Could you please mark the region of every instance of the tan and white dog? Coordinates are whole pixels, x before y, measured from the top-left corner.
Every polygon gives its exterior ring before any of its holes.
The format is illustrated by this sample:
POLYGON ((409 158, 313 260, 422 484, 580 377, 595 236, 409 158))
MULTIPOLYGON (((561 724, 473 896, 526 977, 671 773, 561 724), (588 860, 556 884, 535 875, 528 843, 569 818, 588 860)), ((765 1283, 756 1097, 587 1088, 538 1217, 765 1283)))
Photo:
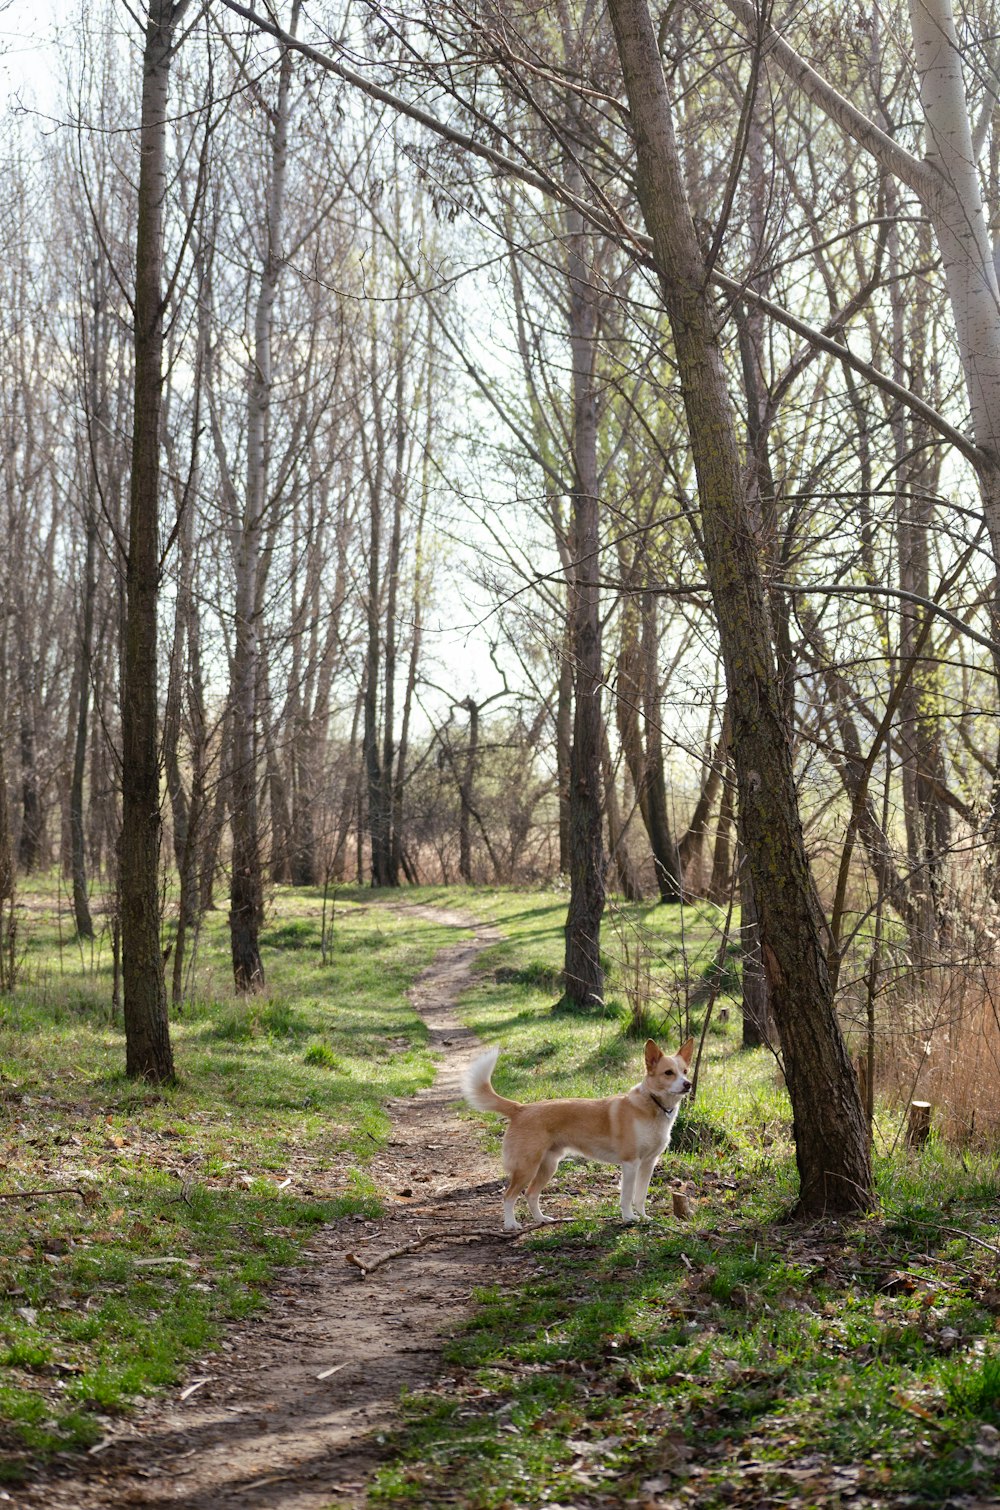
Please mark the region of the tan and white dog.
POLYGON ((691 1038, 673 1056, 665 1055, 651 1038, 645 1045, 645 1078, 623 1095, 597 1099, 563 1099, 524 1104, 497 1095, 490 1082, 500 1051, 492 1048, 470 1064, 461 1078, 464 1097, 476 1110, 496 1112, 510 1120, 503 1140, 503 1163, 508 1182, 504 1195, 504 1229, 518 1230, 514 1203, 525 1193, 532 1218, 540 1223, 549 1220, 540 1209, 539 1198, 563 1157, 573 1155, 621 1166, 621 1216, 626 1223, 644 1217, 648 1188, 655 1165, 668 1146, 681 1099, 692 1088, 688 1075, 694 1044, 691 1038))

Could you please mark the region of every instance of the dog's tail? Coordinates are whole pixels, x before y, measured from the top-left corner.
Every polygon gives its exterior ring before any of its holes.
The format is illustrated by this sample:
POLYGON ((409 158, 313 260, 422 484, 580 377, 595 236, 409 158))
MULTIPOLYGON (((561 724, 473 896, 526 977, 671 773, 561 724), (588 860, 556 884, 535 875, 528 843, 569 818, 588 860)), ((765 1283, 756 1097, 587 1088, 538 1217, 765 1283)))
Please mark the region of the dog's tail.
POLYGON ((461 1083, 463 1095, 469 1104, 477 1110, 494 1112, 509 1118, 521 1109, 521 1104, 498 1095, 492 1087, 491 1077, 500 1053, 499 1048, 493 1048, 478 1056, 463 1072, 461 1083))

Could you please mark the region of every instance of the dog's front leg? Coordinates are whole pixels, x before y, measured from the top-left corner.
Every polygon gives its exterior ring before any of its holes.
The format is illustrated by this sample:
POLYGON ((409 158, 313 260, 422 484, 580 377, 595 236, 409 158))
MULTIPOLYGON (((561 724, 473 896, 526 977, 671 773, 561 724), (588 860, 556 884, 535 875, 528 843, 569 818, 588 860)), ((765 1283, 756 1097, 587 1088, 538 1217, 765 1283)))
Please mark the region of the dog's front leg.
POLYGON ((633 1199, 637 1177, 639 1170, 639 1161, 635 1160, 623 1163, 621 1173, 621 1211, 622 1221, 631 1222, 636 1219, 633 1207, 633 1199))
POLYGON ((644 1218, 646 1214, 646 1201, 650 1181, 658 1160, 658 1154, 640 1162, 634 1197, 634 1205, 637 1216, 644 1218))

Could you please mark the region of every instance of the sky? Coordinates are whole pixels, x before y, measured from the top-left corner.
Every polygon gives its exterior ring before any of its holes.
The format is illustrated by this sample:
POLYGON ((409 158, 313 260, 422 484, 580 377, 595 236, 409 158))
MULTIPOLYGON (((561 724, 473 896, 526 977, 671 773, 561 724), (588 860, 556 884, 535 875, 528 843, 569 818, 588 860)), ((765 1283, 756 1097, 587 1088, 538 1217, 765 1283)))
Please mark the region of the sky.
POLYGON ((45 111, 51 110, 59 71, 57 35, 60 22, 66 23, 80 11, 76 0, 8 0, 0 9, 0 98, 5 108, 16 107, 17 100, 45 111))

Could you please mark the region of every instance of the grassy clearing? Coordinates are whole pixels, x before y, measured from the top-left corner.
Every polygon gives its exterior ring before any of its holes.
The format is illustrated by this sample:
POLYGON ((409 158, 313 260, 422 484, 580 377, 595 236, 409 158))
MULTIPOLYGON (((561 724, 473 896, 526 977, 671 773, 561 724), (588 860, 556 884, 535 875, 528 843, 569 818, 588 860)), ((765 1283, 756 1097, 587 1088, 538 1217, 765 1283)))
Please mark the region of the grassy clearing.
MULTIPOLYGON (((549 1196, 549 1209, 571 1214, 570 1224, 530 1240, 531 1282, 513 1292, 485 1291, 475 1323, 449 1348, 444 1378, 407 1402, 408 1423, 372 1493, 372 1503, 488 1507, 538 1506, 941 1506, 955 1494, 982 1495, 997 1487, 1000 1458, 1000 1281, 996 1246, 1000 1182, 996 1158, 952 1155, 934 1141, 923 1154, 880 1159, 881 1214, 846 1226, 788 1222, 795 1181, 787 1103, 767 1054, 741 1054, 734 1022, 709 1029, 699 1100, 684 1113, 650 1195, 651 1224, 626 1229, 616 1219, 615 1176, 599 1166, 564 1165, 549 1196), (670 1217, 670 1186, 688 1193, 694 1214, 683 1224, 670 1217)), ((556 1009, 563 900, 502 894, 467 899, 511 933, 481 959, 482 981, 465 1003, 464 1015, 479 1034, 504 1046, 495 1081, 501 1091, 523 1098, 617 1090, 638 1078, 639 1044, 623 1035, 614 969, 605 1013, 578 1018, 556 1009)), ((699 1017, 677 979, 677 963, 711 962, 719 934, 713 917, 687 918, 682 940, 675 910, 660 908, 639 916, 653 946, 652 995, 671 1047, 699 1017)), ((483 1136, 499 1145, 498 1123, 487 1118, 483 1136)))
MULTIPOLYGON (((934 1140, 923 1155, 880 1159, 881 1215, 844 1227, 787 1223, 795 1181, 787 1103, 768 1055, 740 1053, 736 1013, 707 1032, 702 1083, 650 1192, 651 1225, 625 1229, 618 1222, 614 1172, 566 1164, 549 1200, 570 1222, 528 1243, 532 1274, 523 1289, 484 1291, 474 1324, 450 1346, 444 1377, 407 1403, 408 1423, 372 1493, 372 1503, 483 1506, 939 1506, 958 1493, 980 1498, 996 1487, 1000 1450, 1000 1284, 996 1248, 1000 1179, 995 1159, 953 1156, 934 1140), (694 1212, 684 1225, 670 1218, 670 1188, 686 1191, 694 1212)), ((320 961, 320 899, 289 891, 276 902, 265 943, 268 993, 248 1003, 231 998, 222 918, 203 941, 197 999, 173 1025, 181 1085, 153 1094, 124 1081, 121 1026, 109 1018, 107 960, 59 955, 52 897, 36 897, 24 926, 26 978, 13 999, 0 999, 0 1131, 7 1191, 71 1183, 82 1195, 0 1203, 0 1444, 12 1479, 28 1456, 85 1447, 137 1395, 169 1384, 217 1340, 220 1321, 260 1307, 277 1267, 293 1259, 316 1222, 377 1208, 365 1162, 386 1132, 385 1096, 418 1089, 432 1078, 423 1027, 405 1002, 405 986, 455 931, 392 913, 364 891, 338 896, 335 948, 325 969, 320 961)), ((497 1087, 521 1097, 617 1090, 638 1078, 641 1041, 627 1031, 636 993, 667 1048, 699 1029, 706 984, 716 969, 723 918, 707 909, 632 908, 607 930, 608 1005, 583 1017, 558 1009, 565 894, 447 890, 405 895, 496 921, 508 936, 480 956, 480 979, 463 1011, 483 1039, 503 1044, 497 1087)), ((498 1146, 500 1127, 470 1113, 470 1124, 498 1146)), ((723 955, 724 985, 735 984, 731 955, 723 955)))
POLYGON ((315 1224, 355 1213, 377 1214, 377 1194, 364 1168, 388 1130, 385 1097, 413 1092, 434 1078, 423 1025, 406 1001, 407 985, 456 931, 392 912, 362 891, 339 894, 329 964, 320 962, 321 899, 311 892, 284 892, 274 901, 262 943, 269 988, 253 1000, 237 1000, 230 993, 224 916, 211 920, 201 942, 197 996, 171 1024, 180 1084, 155 1092, 125 1081, 123 1028, 110 1014, 110 962, 104 949, 85 956, 68 946, 55 885, 30 896, 19 923, 25 965, 15 994, 0 998, 0 1149, 5 1166, 0 1193, 69 1187, 76 1193, 0 1203, 0 1477, 17 1481, 29 1457, 86 1447, 136 1396, 174 1382, 186 1362, 211 1348, 221 1322, 259 1307, 278 1266, 292 1262, 315 1224))

